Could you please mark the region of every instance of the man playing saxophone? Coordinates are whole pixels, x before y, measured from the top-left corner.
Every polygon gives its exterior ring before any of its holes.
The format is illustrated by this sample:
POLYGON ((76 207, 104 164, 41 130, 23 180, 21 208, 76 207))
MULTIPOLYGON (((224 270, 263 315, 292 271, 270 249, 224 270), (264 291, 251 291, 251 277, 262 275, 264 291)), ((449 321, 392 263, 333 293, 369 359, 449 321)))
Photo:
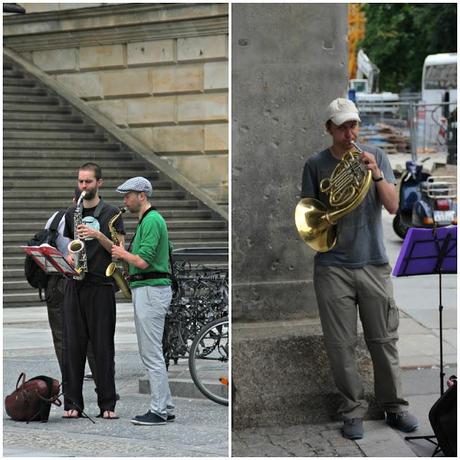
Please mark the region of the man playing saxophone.
MULTIPOLYGON (((395 213, 399 205, 395 187, 396 181, 386 155, 378 148, 359 146, 354 143, 358 138, 360 117, 355 104, 347 99, 338 98, 331 102, 327 109, 325 119, 327 132, 332 138, 332 146, 309 157, 303 170, 302 198, 315 198, 330 210, 333 198, 325 193, 321 181, 331 176, 347 152, 358 151, 359 167, 371 173, 370 187, 361 203, 347 214, 340 217, 336 224, 336 241, 318 251, 315 257, 314 284, 326 348, 336 386, 343 399, 339 409, 344 422, 342 430, 343 436, 350 439, 363 438, 363 418, 367 410, 362 382, 358 373, 355 352, 357 341, 357 315, 359 311, 365 338, 373 362, 376 398, 386 412, 386 420, 389 425, 406 432, 414 431, 418 426, 418 420, 406 411, 408 403, 402 398, 398 350, 396 344, 398 337, 399 313, 393 297, 393 291, 390 275, 391 271, 383 242, 382 215, 382 205, 391 213, 395 213)), ((338 187, 349 179, 343 173, 332 181, 338 187)), ((338 196, 344 190, 336 192, 338 196)))
MULTIPOLYGON (((86 353, 89 341, 91 343, 95 359, 97 374, 96 386, 97 390, 97 399, 101 417, 107 419, 117 418, 115 411, 116 397, 114 373, 114 340, 116 313, 115 306, 115 287, 113 279, 105 276, 105 270, 111 262, 111 250, 112 244, 108 223, 118 211, 116 207, 105 203, 99 195, 99 189, 103 183, 101 169, 96 163, 86 163, 78 169, 78 187, 84 197, 78 206, 72 207, 66 212, 64 236, 83 244, 75 246, 80 248, 78 255, 69 253, 66 260, 80 273, 68 282, 65 290, 63 306, 64 364, 63 380, 64 402, 64 418, 80 418, 84 405, 82 391, 86 353)), ((121 242, 124 241, 124 226, 121 215, 114 224, 121 242)))

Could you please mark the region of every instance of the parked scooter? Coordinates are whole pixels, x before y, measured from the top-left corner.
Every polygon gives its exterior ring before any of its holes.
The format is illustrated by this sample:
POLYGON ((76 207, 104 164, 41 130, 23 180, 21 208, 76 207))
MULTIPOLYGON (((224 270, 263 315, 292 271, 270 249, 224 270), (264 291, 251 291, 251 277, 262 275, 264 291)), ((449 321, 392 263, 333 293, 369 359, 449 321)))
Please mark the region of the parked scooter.
POLYGON ((399 194, 399 208, 393 222, 393 228, 396 234, 403 239, 410 227, 430 228, 457 224, 456 187, 456 176, 433 176, 423 171, 423 162, 429 159, 429 157, 420 162, 416 162, 412 160, 406 162, 406 170, 402 176, 399 194))

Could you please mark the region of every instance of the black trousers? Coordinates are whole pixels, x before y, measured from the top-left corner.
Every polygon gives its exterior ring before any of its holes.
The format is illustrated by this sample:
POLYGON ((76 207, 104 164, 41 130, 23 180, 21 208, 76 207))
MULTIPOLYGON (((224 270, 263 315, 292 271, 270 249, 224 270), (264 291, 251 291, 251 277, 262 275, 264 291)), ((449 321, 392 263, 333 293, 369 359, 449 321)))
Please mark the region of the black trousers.
POLYGON ((116 402, 114 355, 114 339, 116 316, 115 295, 113 286, 96 284, 85 278, 83 281, 69 280, 65 289, 63 307, 63 339, 64 343, 63 356, 63 378, 64 406, 65 410, 84 408, 82 391, 88 342, 91 342, 95 359, 97 374, 96 384, 98 399, 98 405, 101 411, 114 410, 116 402))
MULTIPOLYGON (((62 314, 65 286, 68 280, 60 275, 51 275, 50 274, 45 292, 45 296, 47 307, 48 318, 53 340, 56 355, 61 373, 63 376, 63 327, 62 314)), ((89 343, 87 353, 88 363, 95 382, 96 380, 96 368, 94 355, 93 355, 91 343, 89 343)))

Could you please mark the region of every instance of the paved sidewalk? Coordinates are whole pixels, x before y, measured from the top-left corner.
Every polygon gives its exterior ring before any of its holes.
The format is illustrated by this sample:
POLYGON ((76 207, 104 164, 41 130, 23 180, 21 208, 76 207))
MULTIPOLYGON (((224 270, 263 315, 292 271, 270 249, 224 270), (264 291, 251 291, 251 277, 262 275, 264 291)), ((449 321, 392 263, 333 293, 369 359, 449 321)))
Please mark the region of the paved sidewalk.
MULTIPOLYGON (((136 426, 128 422, 132 416, 147 412, 148 395, 139 393, 139 381, 146 376, 138 354, 131 304, 117 306, 116 351, 116 386, 120 397, 116 409, 120 419, 110 421, 95 419, 96 425, 87 419, 67 420, 61 418, 63 409, 52 406, 49 422, 45 424, 14 422, 3 412, 3 456, 33 457, 42 456, 128 457, 137 456, 162 457, 224 457, 228 456, 228 407, 220 405, 201 397, 201 393, 191 395, 194 386, 189 376, 186 360, 180 360, 178 365, 170 364, 171 387, 176 405, 176 421, 163 426, 151 427, 136 426)), ((3 310, 3 387, 5 396, 13 391, 19 374, 24 370, 29 377, 42 374, 60 378, 59 370, 55 356, 46 314, 46 307, 33 307, 29 308, 3 310)), ((98 414, 93 381, 84 381, 85 411, 92 417, 98 414)))

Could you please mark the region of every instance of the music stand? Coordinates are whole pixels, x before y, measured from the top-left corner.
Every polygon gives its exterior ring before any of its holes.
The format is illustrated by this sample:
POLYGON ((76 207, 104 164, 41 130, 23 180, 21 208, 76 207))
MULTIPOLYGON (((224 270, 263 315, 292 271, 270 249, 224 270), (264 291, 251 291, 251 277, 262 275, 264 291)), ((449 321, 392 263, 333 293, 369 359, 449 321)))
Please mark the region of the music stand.
MULTIPOLYGON (((442 274, 457 274, 457 227, 453 226, 429 229, 410 228, 406 236, 402 247, 393 271, 393 276, 397 277, 404 276, 412 276, 433 274, 437 274, 439 279, 439 333, 440 355, 440 397, 444 392, 443 347, 442 316, 443 307, 442 302, 442 274)), ((404 440, 424 439, 430 442, 436 446, 433 456, 440 451, 439 445, 431 440, 437 436, 432 435, 430 436, 407 436, 404 440)))

